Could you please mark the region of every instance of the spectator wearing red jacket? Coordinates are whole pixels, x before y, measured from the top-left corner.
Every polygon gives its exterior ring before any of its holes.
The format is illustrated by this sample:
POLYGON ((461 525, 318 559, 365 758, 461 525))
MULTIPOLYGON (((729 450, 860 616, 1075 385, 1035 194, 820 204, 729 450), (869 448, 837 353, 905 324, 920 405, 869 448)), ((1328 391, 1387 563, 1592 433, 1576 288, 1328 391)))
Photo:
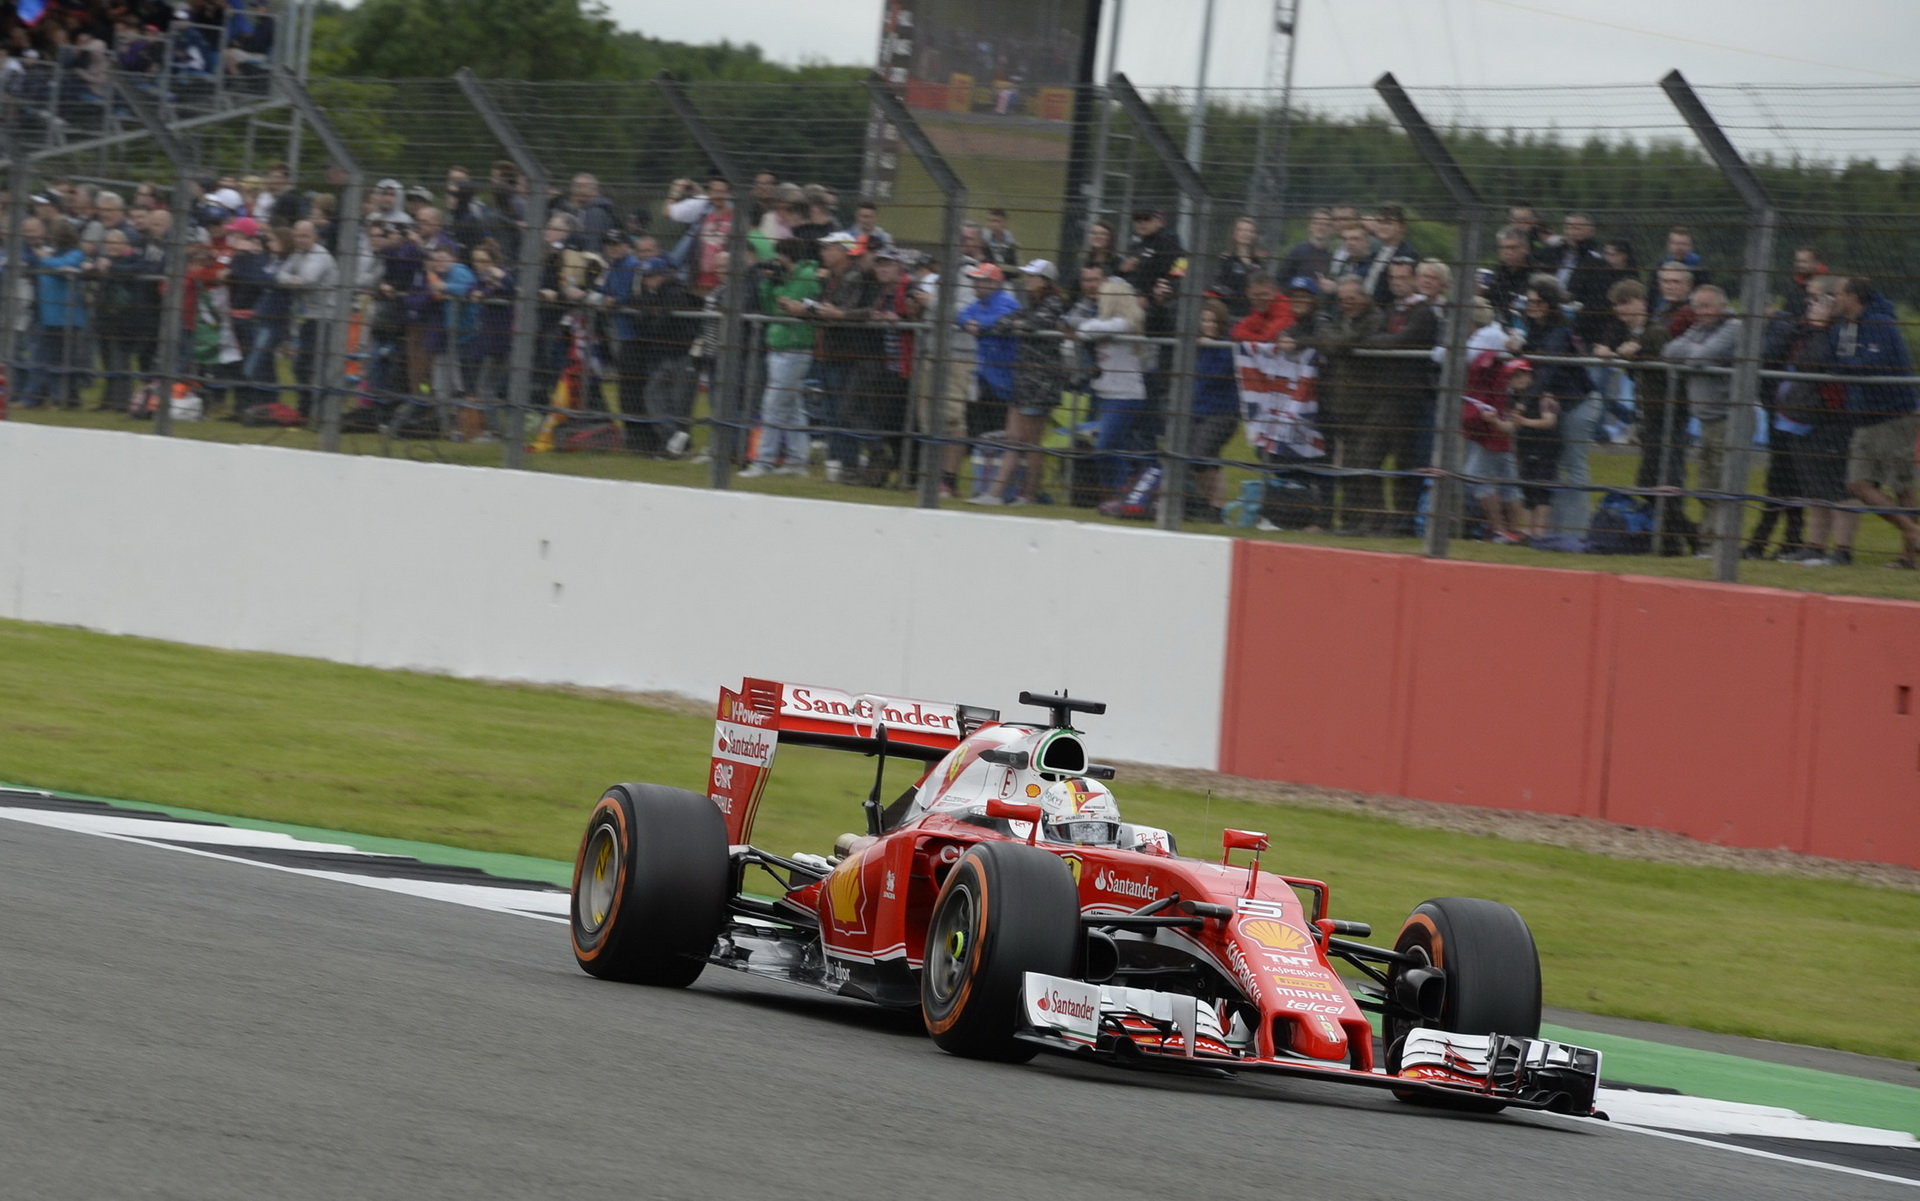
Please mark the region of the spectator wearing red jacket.
POLYGON ((1533 368, 1524 358, 1503 361, 1498 351, 1484 350, 1469 364, 1462 406, 1462 427, 1467 439, 1464 473, 1469 479, 1468 498, 1479 506, 1488 526, 1488 541, 1515 545, 1524 541, 1516 530, 1526 520, 1519 486, 1495 481, 1513 480, 1517 473, 1513 436, 1516 426, 1511 416, 1511 400, 1515 391, 1531 385, 1533 368))
POLYGON ((1275 342, 1295 321, 1293 308, 1286 296, 1282 295, 1274 278, 1264 271, 1255 271, 1245 278, 1245 293, 1248 311, 1231 329, 1230 339, 1235 342, 1267 344, 1275 342))

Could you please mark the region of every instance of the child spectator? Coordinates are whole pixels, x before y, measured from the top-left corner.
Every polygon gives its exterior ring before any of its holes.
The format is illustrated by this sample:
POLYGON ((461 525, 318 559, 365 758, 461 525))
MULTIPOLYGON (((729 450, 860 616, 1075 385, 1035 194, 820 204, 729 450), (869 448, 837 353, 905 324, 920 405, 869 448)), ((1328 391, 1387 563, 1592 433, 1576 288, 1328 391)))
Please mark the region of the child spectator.
POLYGON ((1526 521, 1519 487, 1499 482, 1517 477, 1512 438, 1517 428, 1510 412, 1513 389, 1532 383, 1532 365, 1522 358, 1503 362, 1498 351, 1482 350, 1469 364, 1462 408, 1462 426, 1467 439, 1464 474, 1469 477, 1468 498, 1479 506, 1488 526, 1487 540, 1512 545, 1525 541, 1515 529, 1526 521))
POLYGON ((1535 390, 1530 364, 1528 373, 1511 375, 1505 382, 1509 403, 1509 419, 1513 425, 1519 479, 1523 481, 1521 497, 1525 509, 1526 535, 1530 538, 1542 537, 1550 530, 1553 490, 1548 486, 1556 477, 1561 447, 1559 429, 1560 406, 1555 396, 1535 390))

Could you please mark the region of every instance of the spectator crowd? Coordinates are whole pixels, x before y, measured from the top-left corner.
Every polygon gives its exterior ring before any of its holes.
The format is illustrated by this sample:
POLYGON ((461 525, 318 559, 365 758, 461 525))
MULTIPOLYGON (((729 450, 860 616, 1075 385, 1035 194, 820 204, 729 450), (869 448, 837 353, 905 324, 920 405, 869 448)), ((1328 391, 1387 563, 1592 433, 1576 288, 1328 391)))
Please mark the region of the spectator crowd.
POLYGON ((1226 463, 1254 461, 1262 472, 1239 506, 1262 525, 1362 537, 1411 537, 1431 515, 1435 434, 1461 435, 1468 524, 1489 541, 1584 548, 1651 514, 1669 550, 1694 550, 1717 505, 1742 503, 1743 483, 1723 478, 1740 410, 1758 411, 1768 458, 1764 510, 1745 553, 1822 565, 1847 565, 1863 508, 1898 527, 1904 568, 1920 551, 1914 508, 1915 386, 1894 306, 1869 277, 1831 272, 1812 245, 1794 250, 1792 278, 1763 313, 1739 313, 1686 227, 1674 226, 1648 261, 1577 211, 1550 228, 1529 205, 1512 205, 1491 262, 1466 280, 1414 241, 1409 214, 1395 202, 1315 208, 1291 246, 1269 250, 1254 218, 1236 220, 1221 254, 1196 262, 1161 209, 1142 205, 1122 223, 1098 218, 1065 264, 1028 253, 1003 208, 962 226, 958 278, 944 278, 939 248, 905 246, 884 228, 877 205, 761 172, 743 197, 721 177, 675 180, 664 196, 624 213, 586 172, 539 198, 504 160, 479 173, 453 166, 435 188, 382 178, 366 195, 356 244, 345 248, 336 191, 301 192, 284 163, 255 176, 205 178, 185 197, 57 179, 30 197, 19 270, 8 272, 29 354, 11 389, 15 404, 74 406, 97 375, 101 407, 152 412, 155 379, 186 371, 205 410, 247 420, 310 421, 323 387, 320 334, 343 284, 353 289, 348 420, 398 436, 480 439, 537 436, 506 417, 516 297, 532 291, 532 402, 548 445, 694 456, 700 395, 717 384, 722 313, 744 313, 741 468, 747 477, 818 474, 825 482, 887 484, 935 474, 942 494, 986 506, 1064 501, 1136 516, 1169 502, 1208 522, 1231 510, 1226 463), (1639 444, 1637 487, 1597 506, 1591 454, 1607 442, 1639 444), (1456 304, 1471 327, 1464 396, 1439 395, 1442 349, 1456 304), (1193 377, 1173 378, 1179 299, 1191 287, 1204 292, 1193 377), (1193 477, 1183 496, 1159 498, 1159 447, 1181 420, 1193 477), (1755 395, 1737 395, 1734 373, 1753 322, 1767 374, 1755 395), (168 236, 183 221, 190 241, 184 290, 174 297, 164 281, 168 236), (179 321, 180 361, 159 363, 161 319, 179 321))
POLYGON ((108 81, 113 73, 150 92, 163 89, 177 104, 203 101, 225 86, 254 93, 265 90, 278 22, 268 0, 24 0, 0 15, 0 118, 14 135, 33 140, 53 132, 98 131, 118 102, 108 81))

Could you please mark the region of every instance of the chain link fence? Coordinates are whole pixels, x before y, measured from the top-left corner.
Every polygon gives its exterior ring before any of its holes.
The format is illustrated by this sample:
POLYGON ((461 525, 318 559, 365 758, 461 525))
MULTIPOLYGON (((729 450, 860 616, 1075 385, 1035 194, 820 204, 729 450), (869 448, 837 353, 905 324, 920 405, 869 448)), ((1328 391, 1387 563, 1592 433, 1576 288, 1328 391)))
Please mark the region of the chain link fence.
POLYGON ((1915 89, 1699 89, 1674 76, 1659 86, 1569 89, 1300 89, 1284 111, 1269 92, 1211 92, 1201 161, 1183 157, 1190 96, 1138 93, 1121 77, 1042 114, 875 84, 591 83, 298 79, 265 59, 204 95, 136 72, 106 82, 84 120, 27 96, 11 101, 5 327, 0 342, 15 417, 454 462, 931 506, 1023 507, 1075 517, 1511 561, 1575 563, 1547 552, 1666 556, 1668 574, 1812 582, 1799 565, 1911 564, 1915 545, 1913 371, 1906 347, 1919 293, 1915 89))

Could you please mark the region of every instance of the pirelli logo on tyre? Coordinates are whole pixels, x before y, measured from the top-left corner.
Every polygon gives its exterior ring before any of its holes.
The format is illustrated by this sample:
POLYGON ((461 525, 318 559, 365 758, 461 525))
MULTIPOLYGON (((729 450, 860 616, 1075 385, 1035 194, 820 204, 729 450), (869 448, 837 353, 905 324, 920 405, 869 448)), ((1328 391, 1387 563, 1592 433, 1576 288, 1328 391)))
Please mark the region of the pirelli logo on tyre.
POLYGON ((1265 918, 1248 920, 1243 918, 1239 925, 1239 931, 1243 936, 1268 949, 1281 952, 1307 950, 1311 945, 1311 939, 1300 931, 1282 922, 1265 918))

